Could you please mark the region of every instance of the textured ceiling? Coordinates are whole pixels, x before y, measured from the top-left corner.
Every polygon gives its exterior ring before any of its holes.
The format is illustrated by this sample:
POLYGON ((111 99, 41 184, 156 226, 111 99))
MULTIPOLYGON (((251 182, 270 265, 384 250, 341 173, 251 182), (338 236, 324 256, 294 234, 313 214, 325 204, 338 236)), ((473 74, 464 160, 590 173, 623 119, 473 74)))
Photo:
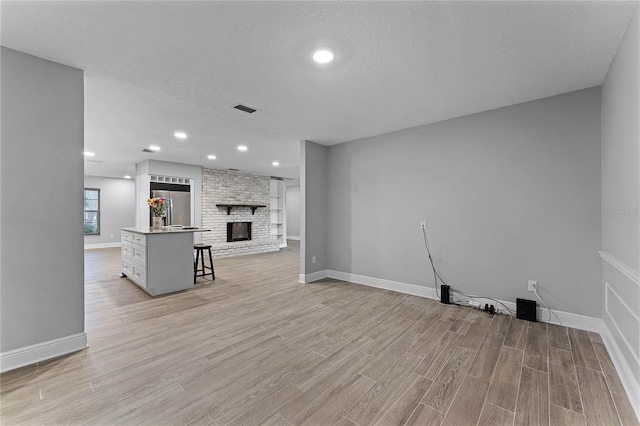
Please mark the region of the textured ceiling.
POLYGON ((297 178, 299 171, 299 140, 306 139, 329 145, 545 97, 602 84, 637 2, 484 2, 134 2, 55 2, 1 1, 1 42, 4 46, 81 69, 86 71, 85 147, 96 152, 95 163, 86 163, 87 174, 122 176, 138 162, 150 158, 297 178), (336 54, 333 64, 316 66, 309 56, 318 45, 332 48, 336 54), (250 116, 230 108, 239 102, 261 110, 250 116), (156 154, 142 154, 141 149, 153 143, 163 148, 156 154), (186 141, 175 141, 173 131, 182 129, 190 135, 186 141), (249 152, 239 153, 234 147, 241 142, 249 146, 249 152), (206 160, 206 154, 217 154, 218 160, 206 160), (275 159, 282 164, 278 169, 270 165, 275 159))

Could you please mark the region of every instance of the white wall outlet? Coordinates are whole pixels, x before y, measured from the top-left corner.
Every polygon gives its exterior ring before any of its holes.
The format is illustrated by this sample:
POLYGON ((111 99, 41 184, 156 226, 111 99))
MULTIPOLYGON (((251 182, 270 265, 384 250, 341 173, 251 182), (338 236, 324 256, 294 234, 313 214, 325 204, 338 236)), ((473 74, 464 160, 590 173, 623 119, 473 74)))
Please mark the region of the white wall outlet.
POLYGON ((533 292, 537 292, 537 281, 532 280, 528 280, 528 291, 533 292))
POLYGON ((315 264, 316 262, 316 256, 312 256, 312 263, 315 264))
POLYGON ((422 229, 426 229, 426 220, 422 220, 420 223, 421 230, 422 229))

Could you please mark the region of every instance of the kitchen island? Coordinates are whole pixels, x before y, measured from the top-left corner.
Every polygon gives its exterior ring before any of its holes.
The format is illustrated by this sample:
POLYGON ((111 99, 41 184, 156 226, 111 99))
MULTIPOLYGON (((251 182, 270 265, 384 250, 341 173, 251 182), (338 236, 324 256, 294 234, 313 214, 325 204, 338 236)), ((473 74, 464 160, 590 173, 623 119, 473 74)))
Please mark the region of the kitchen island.
POLYGON ((127 278, 153 296, 189 289, 194 286, 193 232, 206 232, 211 230, 192 227, 131 228, 121 228, 122 254, 122 276, 127 278))

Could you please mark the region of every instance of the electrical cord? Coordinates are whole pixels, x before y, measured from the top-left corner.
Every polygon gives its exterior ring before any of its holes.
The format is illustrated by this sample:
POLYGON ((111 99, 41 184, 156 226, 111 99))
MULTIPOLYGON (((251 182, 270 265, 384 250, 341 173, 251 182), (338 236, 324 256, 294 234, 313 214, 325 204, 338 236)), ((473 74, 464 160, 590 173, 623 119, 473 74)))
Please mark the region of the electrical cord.
POLYGON ((502 302, 496 299, 488 297, 478 295, 474 295, 458 292, 460 291, 454 290, 457 292, 466 296, 470 299, 476 298, 480 298, 489 300, 493 301, 502 306, 503 306, 510 315, 513 315, 513 311, 502 302))
MULTIPOLYGON (((434 276, 434 287, 437 295, 440 299, 440 295, 438 291, 438 286, 437 282, 439 278, 444 285, 448 285, 445 281, 440 275, 435 267, 430 250, 425 226, 421 225, 425 246, 434 276)), ((505 308, 509 315, 514 315, 513 311, 502 302, 498 300, 493 298, 476 295, 470 295, 459 291, 454 289, 453 287, 449 286, 451 291, 455 292, 461 295, 465 296, 470 300, 474 298, 481 298, 493 301, 501 305, 505 308)), ((455 303, 457 306, 463 306, 459 304, 455 303)))
POLYGON ((427 250, 428 258, 430 262, 434 277, 434 288, 438 299, 440 299, 440 295, 438 291, 438 287, 437 280, 438 274, 434 265, 430 251, 430 249, 428 243, 425 226, 421 224, 421 227, 425 244, 426 250, 427 250))
POLYGON ((548 322, 551 322, 551 318, 552 312, 556 318, 559 324, 562 325, 562 323, 557 315, 552 311, 544 300, 539 294, 537 290, 535 290, 534 293, 539 300, 543 303, 547 310, 548 314, 548 322))

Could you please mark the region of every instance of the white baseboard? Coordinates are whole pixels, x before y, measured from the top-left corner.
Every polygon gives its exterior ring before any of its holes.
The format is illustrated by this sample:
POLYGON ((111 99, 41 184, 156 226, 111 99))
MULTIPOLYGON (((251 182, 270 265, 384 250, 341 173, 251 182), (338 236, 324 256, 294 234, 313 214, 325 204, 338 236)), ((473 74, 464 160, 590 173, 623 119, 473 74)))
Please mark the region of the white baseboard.
MULTIPOLYGON (((327 270, 327 277, 369 286, 403 293, 438 300, 435 290, 433 288, 421 286, 355 274, 332 270, 327 270)), ((560 324, 571 327, 591 331, 598 332, 602 331, 603 323, 602 319, 556 310, 554 310, 550 320, 548 320, 549 315, 547 309, 538 307, 537 314, 538 321, 556 324, 560 324)), ((512 302, 499 301, 511 310, 515 312, 516 308, 516 304, 512 302)), ((482 303, 487 303, 495 305, 497 302, 487 299, 479 297, 473 299, 482 303)))
POLYGON ((77 334, 64 337, 2 353, 0 353, 0 372, 5 372, 46 360, 81 350, 87 348, 87 338, 86 333, 82 332, 77 334))
POLYGON ((121 242, 117 242, 113 243, 106 243, 86 244, 84 246, 84 250, 108 248, 119 247, 123 246, 121 242))
POLYGON ((285 239, 285 243, 280 244, 279 247, 280 248, 286 248, 287 246, 286 240, 285 239))
POLYGON ((300 237, 298 236, 287 236, 287 239, 300 241, 300 237))
POLYGON ((612 334, 604 322, 603 325, 601 335, 608 352, 625 390, 628 398, 635 412, 637 418, 640 418, 640 384, 637 377, 634 374, 626 359, 623 355, 612 334))
POLYGON ((309 283, 311 282, 320 280, 328 277, 327 270, 322 270, 320 271, 315 272, 308 274, 299 274, 299 282, 302 283, 309 283))
POLYGON ((345 281, 398 292, 418 296, 434 299, 438 299, 431 287, 425 287, 372 277, 332 270, 328 270, 328 277, 345 281))

